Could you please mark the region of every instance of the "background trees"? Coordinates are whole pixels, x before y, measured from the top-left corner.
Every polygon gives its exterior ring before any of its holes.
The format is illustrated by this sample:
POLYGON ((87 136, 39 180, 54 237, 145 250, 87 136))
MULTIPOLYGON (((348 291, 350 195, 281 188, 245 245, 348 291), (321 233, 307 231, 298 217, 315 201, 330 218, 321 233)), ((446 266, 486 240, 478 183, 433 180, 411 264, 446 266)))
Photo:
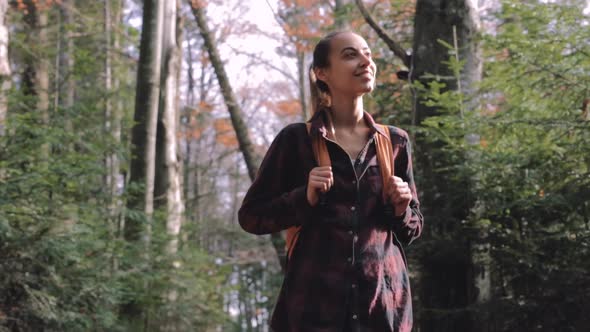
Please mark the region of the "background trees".
POLYGON ((269 142, 283 125, 309 118, 306 85, 311 47, 325 32, 345 26, 360 32, 373 48, 379 70, 377 90, 366 98, 366 106, 378 119, 407 129, 413 137, 418 186, 426 220, 425 235, 408 249, 415 300, 416 331, 523 331, 586 330, 590 281, 588 261, 589 227, 589 81, 588 4, 582 0, 540 1, 277 1, 79 1, 17 1, 0 3, 0 330, 28 331, 131 330, 265 331, 281 281, 281 237, 246 235, 237 224, 236 215, 244 193, 269 142))

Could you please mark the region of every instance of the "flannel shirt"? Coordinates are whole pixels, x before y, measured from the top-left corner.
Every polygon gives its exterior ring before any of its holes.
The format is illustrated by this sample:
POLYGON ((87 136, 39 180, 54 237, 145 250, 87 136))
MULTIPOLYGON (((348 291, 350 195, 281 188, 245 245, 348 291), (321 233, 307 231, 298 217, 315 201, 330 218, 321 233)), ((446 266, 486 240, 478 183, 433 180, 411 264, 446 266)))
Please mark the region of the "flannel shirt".
POLYGON ((310 170, 317 166, 312 149, 311 140, 304 123, 291 124, 279 132, 266 153, 255 180, 246 194, 238 214, 240 226, 246 231, 255 234, 267 234, 284 230, 292 226, 302 226, 299 236, 287 265, 285 277, 270 322, 271 330, 277 332, 340 332, 344 331, 407 332, 412 328, 412 305, 409 278, 403 246, 408 245, 422 233, 423 221, 413 176, 411 146, 408 134, 400 128, 389 126, 394 153, 394 174, 408 183, 413 197, 403 216, 395 216, 390 203, 384 204, 381 193, 383 183, 377 161, 374 135, 384 135, 380 126, 376 126, 372 117, 364 111, 364 119, 372 131, 366 146, 354 161, 336 142, 326 128, 324 111, 319 111, 310 119, 312 135, 318 132, 326 140, 334 178, 333 188, 326 194, 325 203, 311 207, 306 197, 307 181, 310 170))

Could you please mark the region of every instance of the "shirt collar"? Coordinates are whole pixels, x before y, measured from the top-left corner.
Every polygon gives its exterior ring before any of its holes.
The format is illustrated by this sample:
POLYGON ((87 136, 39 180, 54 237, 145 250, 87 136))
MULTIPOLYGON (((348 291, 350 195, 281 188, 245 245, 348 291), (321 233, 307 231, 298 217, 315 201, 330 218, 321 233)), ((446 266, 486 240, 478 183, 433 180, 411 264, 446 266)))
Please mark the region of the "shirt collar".
MULTIPOLYGON (((311 123, 311 133, 319 133, 325 138, 330 139, 335 141, 335 137, 333 137, 332 132, 329 130, 331 121, 331 117, 328 109, 321 109, 315 113, 309 121, 307 121, 311 123)), ((367 125, 371 130, 371 136, 376 133, 378 133, 388 139, 390 138, 384 131, 384 127, 377 125, 372 116, 367 112, 363 110, 363 117, 367 125)))

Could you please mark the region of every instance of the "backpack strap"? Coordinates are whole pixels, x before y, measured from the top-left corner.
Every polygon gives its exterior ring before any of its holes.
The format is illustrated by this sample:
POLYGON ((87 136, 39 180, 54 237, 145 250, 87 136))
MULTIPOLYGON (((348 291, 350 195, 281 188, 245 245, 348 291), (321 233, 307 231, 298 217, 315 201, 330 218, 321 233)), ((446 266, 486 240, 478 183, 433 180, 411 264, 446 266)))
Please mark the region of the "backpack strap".
POLYGON ((389 178, 394 175, 394 162, 395 156, 391 139, 390 132, 388 126, 379 124, 377 126, 381 126, 383 130, 386 134, 386 138, 379 134, 376 135, 376 147, 377 161, 379 165, 381 171, 381 175, 383 183, 382 198, 384 203, 387 203, 389 198, 387 194, 390 188, 390 182, 389 178))
MULTIPOLYGON (((325 140, 321 139, 318 137, 311 134, 311 123, 307 122, 306 125, 307 132, 310 137, 312 144, 312 148, 315 159, 319 166, 331 166, 331 161, 325 140)), ((286 239, 285 248, 287 255, 287 259, 290 259, 294 248, 299 236, 301 230, 301 226, 294 226, 286 229, 286 239)))

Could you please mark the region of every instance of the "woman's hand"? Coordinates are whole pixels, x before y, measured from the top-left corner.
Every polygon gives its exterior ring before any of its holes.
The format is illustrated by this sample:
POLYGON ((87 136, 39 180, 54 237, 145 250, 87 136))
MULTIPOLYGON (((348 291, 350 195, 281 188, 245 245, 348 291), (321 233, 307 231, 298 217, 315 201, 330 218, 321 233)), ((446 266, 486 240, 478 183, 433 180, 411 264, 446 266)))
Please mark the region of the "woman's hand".
POLYGON ((317 205, 319 198, 319 194, 328 192, 332 186, 334 181, 331 166, 325 166, 321 167, 316 167, 311 170, 309 174, 308 180, 307 193, 307 199, 310 205, 313 206, 317 205))
POLYGON ((393 205, 394 209, 395 216, 401 216, 406 210, 412 198, 412 194, 410 189, 408 183, 403 181, 400 177, 394 176, 390 178, 391 182, 390 183, 388 196, 392 205, 393 205))

